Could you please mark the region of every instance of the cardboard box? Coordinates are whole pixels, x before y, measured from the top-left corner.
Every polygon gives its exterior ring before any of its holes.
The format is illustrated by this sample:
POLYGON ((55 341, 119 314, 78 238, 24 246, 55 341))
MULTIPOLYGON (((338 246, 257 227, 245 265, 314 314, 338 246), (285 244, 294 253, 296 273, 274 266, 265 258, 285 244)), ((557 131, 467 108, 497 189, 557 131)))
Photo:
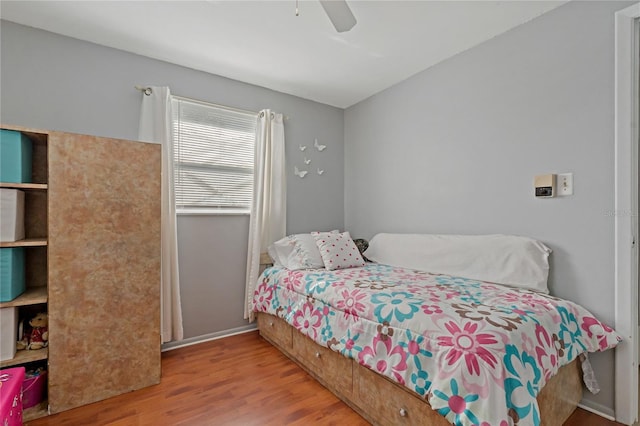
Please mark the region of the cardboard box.
POLYGON ((0 242, 11 242, 23 239, 25 238, 24 216, 24 204, 25 196, 24 192, 16 189, 0 188, 0 242))
POLYGON ((0 129, 0 182, 21 183, 30 183, 32 178, 32 151, 33 149, 31 140, 25 135, 20 132, 11 130, 0 129))
POLYGON ((0 383, 2 391, 0 393, 0 423, 4 426, 20 426, 23 424, 22 419, 23 410, 22 401, 22 386, 25 375, 25 367, 16 367, 14 368, 0 370, 0 383))
POLYGON ((0 308, 0 361, 2 361, 14 358, 16 353, 18 309, 15 307, 8 307, 6 308, 0 308))
POLYGON ((24 292, 26 288, 25 281, 25 247, 12 247, 10 248, 0 248, 0 302, 8 302, 14 299, 24 292))

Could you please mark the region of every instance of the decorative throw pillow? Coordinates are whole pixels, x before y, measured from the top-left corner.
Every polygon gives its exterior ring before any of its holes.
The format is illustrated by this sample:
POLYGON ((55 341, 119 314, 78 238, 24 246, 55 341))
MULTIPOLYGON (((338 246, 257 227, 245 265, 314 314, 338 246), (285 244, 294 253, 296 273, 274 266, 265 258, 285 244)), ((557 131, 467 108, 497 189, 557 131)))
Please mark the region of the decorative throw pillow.
MULTIPOLYGON (((313 269, 317 269, 324 268, 324 263, 317 246, 314 237, 309 233, 305 234, 294 234, 283 238, 268 247, 268 252, 274 261, 274 266, 281 266, 290 270, 313 269)), ((339 233, 335 230, 330 232, 322 232, 317 234, 322 234, 339 233)))
POLYGON ((359 251, 348 232, 342 233, 311 233, 314 237, 325 267, 328 270, 344 269, 354 267, 360 267, 366 265, 359 251))

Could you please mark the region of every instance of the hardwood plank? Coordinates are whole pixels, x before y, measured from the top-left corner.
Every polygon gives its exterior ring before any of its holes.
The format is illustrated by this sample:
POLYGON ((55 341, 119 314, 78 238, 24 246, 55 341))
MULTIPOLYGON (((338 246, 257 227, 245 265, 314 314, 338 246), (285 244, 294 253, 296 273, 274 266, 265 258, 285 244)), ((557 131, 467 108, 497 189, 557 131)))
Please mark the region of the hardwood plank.
MULTIPOLYGON (((161 384, 25 423, 29 426, 68 425, 90 424, 95 425, 240 425, 244 426, 283 425, 369 425, 366 421, 313 379, 277 349, 260 337, 256 331, 165 352, 162 356, 162 379, 161 384)), ((619 424, 578 409, 564 426, 613 426, 619 424)))
POLYGON ((578 408, 569 418, 565 423, 564 426, 623 426, 622 424, 614 421, 609 420, 589 412, 580 408, 578 408))

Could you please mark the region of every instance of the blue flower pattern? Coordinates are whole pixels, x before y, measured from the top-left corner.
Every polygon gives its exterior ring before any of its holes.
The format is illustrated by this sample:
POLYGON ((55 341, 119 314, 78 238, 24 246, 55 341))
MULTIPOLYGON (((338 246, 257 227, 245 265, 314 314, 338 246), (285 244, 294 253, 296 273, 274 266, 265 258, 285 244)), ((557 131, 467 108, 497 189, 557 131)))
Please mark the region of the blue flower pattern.
POLYGON ((404 348, 407 355, 407 363, 412 363, 415 367, 415 371, 411 376, 411 381, 414 391, 420 395, 423 396, 427 394, 431 386, 431 381, 428 372, 422 368, 421 358, 432 358, 433 356, 431 352, 425 349, 426 343, 425 337, 419 334, 414 333, 407 329, 405 335, 406 339, 402 340, 399 345, 404 348))
POLYGON ((394 317, 397 321, 402 322, 412 318, 415 313, 419 311, 422 301, 415 298, 411 293, 403 292, 381 292, 371 295, 371 301, 373 304, 377 305, 374 312, 379 323, 390 322, 394 317))
POLYGON ((314 273, 305 275, 305 290, 308 295, 321 294, 325 292, 333 283, 337 281, 334 277, 327 273, 314 273))
POLYGON ((450 384, 451 394, 449 395, 439 390, 433 390, 432 405, 442 405, 442 402, 446 402, 445 406, 438 409, 439 413, 444 416, 456 426, 462 426, 470 423, 475 425, 480 423, 479 419, 472 411, 467 408, 467 404, 475 401, 479 399, 479 395, 475 394, 468 394, 463 397, 459 392, 458 384, 455 379, 451 379, 450 384), (442 401, 433 401, 438 398, 442 401))
POLYGON ((356 334, 352 335, 351 331, 347 331, 346 335, 341 338, 340 341, 341 348, 340 353, 345 356, 352 358, 357 358, 357 354, 362 351, 362 347, 355 344, 358 340, 360 338, 360 334, 356 334))
POLYGON ((508 407, 514 410, 518 415, 520 420, 532 414, 532 420, 534 425, 538 426, 540 423, 540 418, 537 403, 533 402, 539 391, 540 381, 542 376, 537 364, 535 358, 524 351, 519 352, 516 346, 512 345, 507 345, 504 360, 506 368, 510 375, 504 382, 508 407), (532 399, 524 399, 523 393, 528 394, 532 399), (528 401, 523 404, 522 401, 528 401))
POLYGON ((574 314, 569 312, 565 307, 558 307, 557 310, 561 317, 562 321, 560 328, 559 336, 564 342, 565 348, 568 352, 568 356, 569 360, 573 360, 578 354, 586 350, 586 348, 579 337, 583 335, 582 334, 574 314))

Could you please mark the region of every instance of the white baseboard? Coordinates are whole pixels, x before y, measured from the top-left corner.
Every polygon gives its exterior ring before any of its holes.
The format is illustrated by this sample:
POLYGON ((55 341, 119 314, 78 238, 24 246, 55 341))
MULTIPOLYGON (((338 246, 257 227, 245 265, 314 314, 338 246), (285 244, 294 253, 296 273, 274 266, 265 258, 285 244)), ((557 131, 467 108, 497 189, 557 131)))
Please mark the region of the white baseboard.
POLYGON ((222 338, 245 333, 257 330, 257 326, 255 322, 244 326, 231 329, 194 337, 175 342, 168 342, 162 345, 162 352, 172 350, 197 344, 222 338))
POLYGON ((605 413, 606 412, 600 411, 603 409, 595 408, 584 404, 579 402, 578 407, 597 415, 611 421, 615 421, 615 417, 613 415, 605 413))

